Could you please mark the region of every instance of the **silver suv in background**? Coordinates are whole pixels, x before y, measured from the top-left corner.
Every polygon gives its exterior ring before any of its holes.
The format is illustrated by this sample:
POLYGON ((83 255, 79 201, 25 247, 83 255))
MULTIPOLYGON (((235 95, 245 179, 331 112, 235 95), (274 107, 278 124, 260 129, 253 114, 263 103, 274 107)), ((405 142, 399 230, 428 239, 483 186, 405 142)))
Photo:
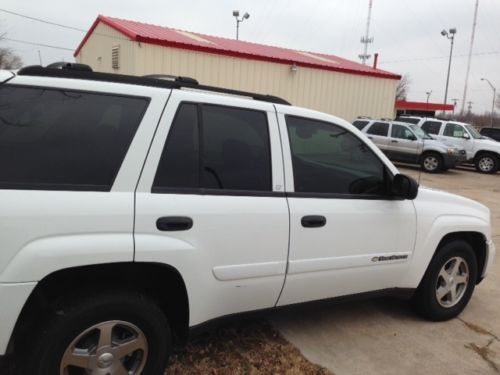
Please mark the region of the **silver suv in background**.
POLYGON ((500 143, 494 141, 483 136, 471 125, 463 122, 443 120, 441 119, 410 116, 402 116, 396 120, 415 124, 438 140, 446 141, 450 141, 462 148, 466 150, 467 158, 467 163, 475 165, 476 170, 482 173, 496 173, 500 167, 500 143))
POLYGON ((458 148, 454 145, 441 142, 434 139, 416 125, 400 122, 358 119, 353 122, 353 125, 367 135, 391 160, 396 161, 420 165, 424 171, 432 173, 443 171, 456 166, 465 160, 465 151, 458 148))

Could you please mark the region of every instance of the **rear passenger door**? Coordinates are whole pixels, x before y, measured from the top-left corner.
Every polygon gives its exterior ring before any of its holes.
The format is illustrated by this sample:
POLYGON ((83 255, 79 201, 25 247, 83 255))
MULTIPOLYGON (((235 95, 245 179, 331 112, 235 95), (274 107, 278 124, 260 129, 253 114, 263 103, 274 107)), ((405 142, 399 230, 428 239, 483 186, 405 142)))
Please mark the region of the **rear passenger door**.
MULTIPOLYGON (((156 134, 136 193, 135 260, 164 263, 178 270, 184 279, 189 299, 191 326, 219 316, 274 306, 283 285, 287 259, 289 228, 289 213, 284 191, 283 162, 276 116, 272 104, 230 97, 174 90, 156 134)), ((164 285, 165 294, 169 292, 168 285, 164 285)))
POLYGON ((366 133, 369 139, 371 139, 384 153, 388 153, 389 149, 388 146, 388 141, 389 123, 383 122, 375 122, 366 129, 366 133))
POLYGON ((419 157, 422 151, 422 141, 419 140, 410 129, 405 126, 396 124, 391 124, 391 136, 390 140, 391 154, 392 159, 405 162, 414 163, 419 163, 419 157))

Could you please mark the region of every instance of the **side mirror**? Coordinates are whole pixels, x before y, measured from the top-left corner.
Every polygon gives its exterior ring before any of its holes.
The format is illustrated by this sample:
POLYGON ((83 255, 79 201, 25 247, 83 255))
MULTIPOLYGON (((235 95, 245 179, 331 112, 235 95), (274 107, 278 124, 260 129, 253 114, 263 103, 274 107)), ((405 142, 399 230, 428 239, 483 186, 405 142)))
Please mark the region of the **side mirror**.
POLYGON ((470 139, 470 135, 466 132, 464 132, 462 137, 467 140, 470 139))
POLYGON ((401 174, 396 174, 393 179, 391 189, 393 196, 401 198, 406 199, 412 200, 416 198, 418 194, 418 188, 419 186, 416 180, 411 177, 401 174))
POLYGON ((411 134, 408 139, 412 141, 416 141, 417 139, 417 137, 415 135, 411 134))

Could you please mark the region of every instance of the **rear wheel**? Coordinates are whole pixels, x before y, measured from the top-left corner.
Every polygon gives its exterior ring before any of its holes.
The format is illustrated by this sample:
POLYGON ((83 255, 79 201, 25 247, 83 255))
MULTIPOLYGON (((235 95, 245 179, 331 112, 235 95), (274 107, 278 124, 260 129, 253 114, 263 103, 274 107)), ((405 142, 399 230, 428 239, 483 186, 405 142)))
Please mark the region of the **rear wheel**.
POLYGON ((24 343, 20 358, 30 358, 29 363, 24 364, 25 372, 34 375, 51 374, 68 375, 91 374, 113 375, 150 374, 157 375, 164 373, 171 344, 170 330, 163 312, 151 301, 140 294, 130 293, 105 293, 98 295, 88 295, 84 298, 64 300, 57 308, 57 313, 42 323, 38 332, 34 335, 34 339, 24 343))
POLYGON ((453 240, 443 246, 436 254, 432 260, 413 298, 413 303, 415 308, 420 314, 429 319, 435 321, 448 320, 458 315, 465 307, 471 298, 477 279, 477 261, 473 249, 467 242, 460 240, 453 240))
POLYGON ((496 155, 489 153, 485 153, 476 157, 475 164, 476 170, 482 173, 492 174, 497 172, 499 168, 499 163, 500 165, 499 159, 496 155))
POLYGON ((424 171, 431 173, 435 173, 441 171, 443 168, 443 160, 441 156, 437 153, 432 152, 428 152, 423 155, 421 161, 421 166, 424 171))

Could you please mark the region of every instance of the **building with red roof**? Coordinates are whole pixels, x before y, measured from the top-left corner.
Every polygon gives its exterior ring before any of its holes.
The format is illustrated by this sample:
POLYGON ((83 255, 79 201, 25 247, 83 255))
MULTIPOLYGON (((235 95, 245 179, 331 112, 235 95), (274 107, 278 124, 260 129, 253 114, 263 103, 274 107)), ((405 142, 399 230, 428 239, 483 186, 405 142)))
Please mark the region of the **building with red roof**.
POLYGON ((351 120, 358 116, 391 117, 394 112, 394 98, 399 75, 332 55, 301 51, 212 36, 99 15, 74 53, 76 61, 90 65, 96 71, 136 75, 157 74, 168 74, 192 77, 205 84, 280 96, 294 104, 330 113, 351 120))

